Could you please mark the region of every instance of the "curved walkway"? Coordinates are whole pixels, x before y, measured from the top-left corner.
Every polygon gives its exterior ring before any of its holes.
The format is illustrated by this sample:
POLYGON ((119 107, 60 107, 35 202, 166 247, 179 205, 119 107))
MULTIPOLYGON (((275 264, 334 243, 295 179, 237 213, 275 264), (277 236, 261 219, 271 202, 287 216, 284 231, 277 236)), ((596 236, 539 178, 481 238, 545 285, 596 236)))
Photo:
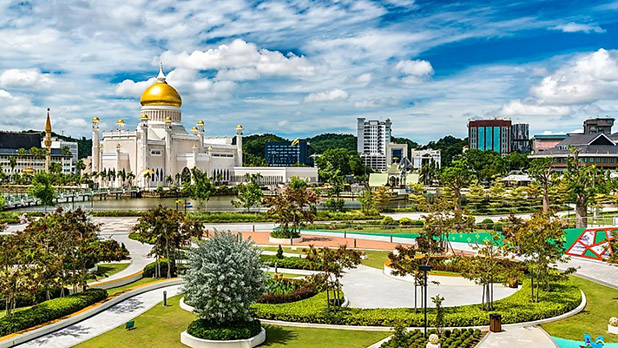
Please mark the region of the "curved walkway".
MULTIPOLYGON (((163 301, 163 291, 167 291, 167 296, 170 297, 180 294, 181 285, 174 285, 150 291, 130 298, 114 306, 87 319, 31 341, 15 346, 21 348, 60 348, 73 346, 102 334, 119 326, 145 312, 159 303, 163 301)), ((135 324, 139 327, 139 322, 135 324)))
MULTIPOLYGON (((414 288, 413 283, 384 275, 381 270, 363 265, 359 265, 356 269, 347 270, 342 278, 343 290, 350 303, 350 307, 363 308, 389 308, 414 307, 414 288)), ((428 297, 428 307, 435 307, 430 298, 439 294, 445 298, 444 306, 456 306, 480 303, 482 295, 482 288, 470 281, 460 277, 429 276, 428 297), (432 282, 440 282, 438 286, 432 282)), ((497 285, 494 288, 494 299, 497 300, 509 296, 519 290, 497 285)), ((417 306, 421 306, 420 290, 417 306)))

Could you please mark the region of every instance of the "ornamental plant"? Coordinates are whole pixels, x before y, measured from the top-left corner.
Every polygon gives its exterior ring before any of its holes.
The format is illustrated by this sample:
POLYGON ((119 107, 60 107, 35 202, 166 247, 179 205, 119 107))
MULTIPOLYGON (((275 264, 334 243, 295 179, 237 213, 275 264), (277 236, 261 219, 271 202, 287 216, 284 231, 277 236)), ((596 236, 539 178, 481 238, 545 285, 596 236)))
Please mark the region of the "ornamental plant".
POLYGON ((611 317, 609 321, 609 325, 614 327, 618 327, 618 318, 614 317, 611 317))
POLYGON ((265 291, 264 281, 265 275, 262 269, 262 264, 259 251, 252 240, 239 240, 235 235, 229 232, 215 232, 212 238, 198 243, 197 247, 191 249, 189 253, 189 261, 186 273, 184 290, 187 303, 194 307, 197 314, 201 319, 222 326, 232 326, 236 323, 254 321, 249 308, 265 291))

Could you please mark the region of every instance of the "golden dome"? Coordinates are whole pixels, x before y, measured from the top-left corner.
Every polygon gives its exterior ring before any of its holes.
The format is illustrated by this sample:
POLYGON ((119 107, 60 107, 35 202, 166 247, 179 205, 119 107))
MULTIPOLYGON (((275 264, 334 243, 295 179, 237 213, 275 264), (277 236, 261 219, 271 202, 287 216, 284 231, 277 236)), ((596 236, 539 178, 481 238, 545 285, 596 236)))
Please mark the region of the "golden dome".
POLYGON ((92 118, 92 122, 95 123, 99 123, 100 121, 100 119, 99 118, 95 116, 95 117, 92 118))
POLYGON ((117 124, 125 124, 124 120, 123 119, 119 119, 117 122, 117 124))
POLYGON ((172 120, 168 115, 165 119, 165 122, 172 122, 172 120))
POLYGON ((197 132, 198 130, 198 128, 197 127, 193 127, 192 130, 193 132, 197 132))
POLYGON ((243 129, 242 125, 238 124, 236 127, 236 129, 243 129))
POLYGON ((147 120, 149 119, 147 115, 146 114, 142 114, 140 118, 142 120, 147 120))
POLYGON ((145 90, 142 95, 140 100, 141 106, 154 105, 159 105, 180 107, 182 104, 182 100, 177 91, 166 82, 166 78, 161 67, 158 77, 156 82, 145 90))
POLYGON ((205 124, 204 121, 200 120, 197 122, 198 127, 199 126, 203 126, 205 124))

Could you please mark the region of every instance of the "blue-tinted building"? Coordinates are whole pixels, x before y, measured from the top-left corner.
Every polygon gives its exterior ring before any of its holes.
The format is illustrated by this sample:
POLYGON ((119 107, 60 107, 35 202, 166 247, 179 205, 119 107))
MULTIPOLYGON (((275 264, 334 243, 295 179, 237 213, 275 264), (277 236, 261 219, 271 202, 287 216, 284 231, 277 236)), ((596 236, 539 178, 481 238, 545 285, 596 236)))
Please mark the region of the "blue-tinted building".
POLYGON ((290 166, 299 163, 311 166, 313 165, 312 159, 308 155, 308 144, 306 140, 300 140, 297 145, 292 146, 290 141, 276 142, 267 142, 265 146, 265 159, 269 166, 276 167, 281 167, 290 166))
POLYGON ((511 131, 512 125, 510 120, 491 119, 493 120, 473 120, 468 123, 469 133, 469 149, 487 150, 491 150, 503 155, 509 154, 511 151, 512 129, 511 131))

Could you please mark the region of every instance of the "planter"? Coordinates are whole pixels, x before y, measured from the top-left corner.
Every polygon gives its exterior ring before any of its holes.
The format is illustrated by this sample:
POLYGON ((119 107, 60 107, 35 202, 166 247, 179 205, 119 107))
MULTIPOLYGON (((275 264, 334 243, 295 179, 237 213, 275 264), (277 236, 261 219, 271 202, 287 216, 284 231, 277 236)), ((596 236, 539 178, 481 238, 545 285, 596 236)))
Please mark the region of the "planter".
POLYGON ((194 307, 189 305, 185 303, 185 297, 182 297, 179 304, 180 308, 186 311, 190 312, 194 312, 194 307))
POLYGON ((618 336, 618 327, 616 326, 608 325, 608 333, 613 334, 617 334, 618 336))
POLYGON ((248 339, 230 340, 208 340, 195 337, 187 333, 186 331, 181 333, 181 343, 193 348, 250 348, 255 347, 263 343, 266 338, 266 332, 264 328, 262 328, 259 334, 248 339))
POLYGON ((292 245, 303 242, 303 237, 293 238, 292 239, 288 238, 275 238, 271 236, 269 236, 269 243, 275 244, 288 245, 292 245))

